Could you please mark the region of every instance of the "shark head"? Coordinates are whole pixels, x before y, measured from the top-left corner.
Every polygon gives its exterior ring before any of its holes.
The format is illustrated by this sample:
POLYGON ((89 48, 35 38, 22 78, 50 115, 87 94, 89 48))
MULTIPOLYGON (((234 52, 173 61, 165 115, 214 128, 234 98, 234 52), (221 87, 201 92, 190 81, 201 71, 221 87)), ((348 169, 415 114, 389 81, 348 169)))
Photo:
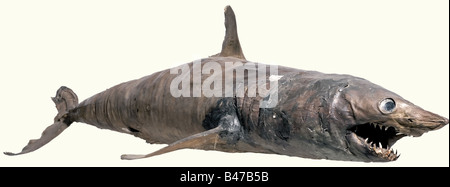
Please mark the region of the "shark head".
POLYGON ((365 161, 392 161, 397 159, 399 155, 392 147, 398 140, 406 136, 418 137, 429 131, 439 129, 448 124, 448 119, 423 109, 406 100, 400 96, 368 81, 363 79, 356 78, 348 81, 348 84, 338 90, 333 100, 331 108, 332 117, 341 121, 341 135, 345 136, 348 148, 351 153, 360 160, 365 161))

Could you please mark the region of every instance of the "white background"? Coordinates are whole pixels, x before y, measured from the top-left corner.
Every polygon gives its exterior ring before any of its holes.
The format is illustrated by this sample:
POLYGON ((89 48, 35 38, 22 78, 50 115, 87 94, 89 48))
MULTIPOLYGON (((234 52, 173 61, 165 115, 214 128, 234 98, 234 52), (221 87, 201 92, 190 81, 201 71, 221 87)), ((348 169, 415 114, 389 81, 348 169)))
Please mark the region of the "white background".
MULTIPOLYGON (((402 1, 284 1, 182 1, 64 1, 0 1, 0 78, 1 92, 0 151, 19 152, 29 139, 38 138, 43 130, 52 123, 57 112, 51 99, 60 86, 64 85, 73 89, 81 101, 114 85, 220 52, 222 41, 225 33, 223 11, 226 5, 231 5, 237 15, 238 31, 245 56, 250 61, 281 65, 330 73, 349 74, 362 77, 393 91, 425 109, 449 118, 449 2, 444 0, 428 1, 407 0, 402 1)), ((148 144, 143 140, 128 135, 106 130, 101 130, 86 124, 74 123, 56 139, 37 151, 24 155, 13 157, 0 155, 0 166, 445 166, 449 167, 449 127, 414 138, 403 138, 394 147, 402 154, 398 161, 387 163, 370 163, 318 160, 267 154, 243 153, 226 153, 214 151, 182 150, 146 159, 131 161, 120 160, 120 154, 144 154, 152 152, 164 146, 148 144)))

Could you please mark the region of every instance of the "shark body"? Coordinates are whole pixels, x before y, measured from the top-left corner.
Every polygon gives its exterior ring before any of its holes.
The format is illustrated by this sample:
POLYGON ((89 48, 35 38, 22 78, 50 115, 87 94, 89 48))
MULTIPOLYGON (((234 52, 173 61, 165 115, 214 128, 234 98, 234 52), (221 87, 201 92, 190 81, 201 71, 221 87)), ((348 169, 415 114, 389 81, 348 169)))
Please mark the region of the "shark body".
MULTIPOLYGON (((174 97, 170 86, 180 75, 167 69, 142 78, 122 83, 95 95, 79 103, 76 94, 69 88, 62 86, 53 98, 58 111, 53 124, 44 130, 41 138, 31 141, 18 153, 4 152, 8 155, 19 155, 37 150, 57 136, 74 122, 83 122, 104 129, 108 129, 133 135, 143 139, 150 143, 163 143, 169 145, 148 155, 139 155, 125 154, 120 158, 129 160, 150 157, 185 148, 223 151, 228 152, 247 152, 270 153, 308 158, 373 162, 378 161, 394 161, 400 156, 392 148, 396 141, 406 136, 420 136, 427 131, 439 129, 448 124, 448 119, 422 109, 392 92, 365 79, 349 75, 329 74, 279 66, 275 75, 265 73, 263 77, 258 74, 266 65, 245 60, 237 34, 235 14, 229 5, 225 9, 225 21, 226 33, 221 52, 197 62, 192 62, 184 65, 185 69, 195 75, 196 65, 202 69, 213 62, 221 71, 213 74, 200 74, 199 80, 203 83, 215 76, 233 75, 233 80, 224 82, 219 86, 223 92, 227 87, 231 87, 231 96, 225 97, 227 91, 220 96, 193 96, 194 90, 190 90, 188 97, 174 97), (258 75, 258 82, 253 85, 248 83, 251 78, 250 74, 234 74, 236 68, 227 64, 252 64, 246 69, 258 75), (277 85, 275 89, 270 89, 268 95, 251 94, 252 86, 269 88, 275 81, 277 85), (238 96, 237 92, 239 83, 236 79, 248 82, 241 85, 244 91, 243 96, 238 96), (274 104, 270 107, 262 107, 260 103, 274 104)), ((187 85, 195 86, 194 79, 189 77, 187 85)))

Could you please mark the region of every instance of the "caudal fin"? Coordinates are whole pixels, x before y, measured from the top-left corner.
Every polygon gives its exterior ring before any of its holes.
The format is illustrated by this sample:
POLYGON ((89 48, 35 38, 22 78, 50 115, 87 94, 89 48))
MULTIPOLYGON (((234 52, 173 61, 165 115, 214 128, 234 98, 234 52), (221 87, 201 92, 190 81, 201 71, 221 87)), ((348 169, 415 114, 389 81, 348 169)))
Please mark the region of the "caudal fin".
POLYGON ((4 152, 4 154, 12 156, 13 155, 18 155, 28 153, 36 150, 42 147, 59 135, 63 131, 73 122, 68 115, 69 111, 74 108, 78 105, 78 99, 75 93, 69 88, 63 86, 58 89, 55 97, 51 97, 56 106, 58 113, 54 119, 54 123, 46 128, 42 133, 41 137, 38 139, 33 139, 29 141, 27 145, 23 148, 21 152, 17 153, 8 152, 4 152))

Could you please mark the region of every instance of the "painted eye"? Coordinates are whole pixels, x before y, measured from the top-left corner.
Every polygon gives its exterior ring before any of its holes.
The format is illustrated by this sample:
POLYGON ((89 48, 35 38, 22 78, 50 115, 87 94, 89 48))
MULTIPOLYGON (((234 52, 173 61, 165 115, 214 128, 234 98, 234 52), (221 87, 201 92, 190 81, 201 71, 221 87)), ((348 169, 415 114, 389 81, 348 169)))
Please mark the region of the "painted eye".
POLYGON ((396 104, 394 100, 390 98, 385 98, 387 99, 382 100, 379 105, 379 110, 384 114, 389 114, 393 112, 395 110, 396 104))

